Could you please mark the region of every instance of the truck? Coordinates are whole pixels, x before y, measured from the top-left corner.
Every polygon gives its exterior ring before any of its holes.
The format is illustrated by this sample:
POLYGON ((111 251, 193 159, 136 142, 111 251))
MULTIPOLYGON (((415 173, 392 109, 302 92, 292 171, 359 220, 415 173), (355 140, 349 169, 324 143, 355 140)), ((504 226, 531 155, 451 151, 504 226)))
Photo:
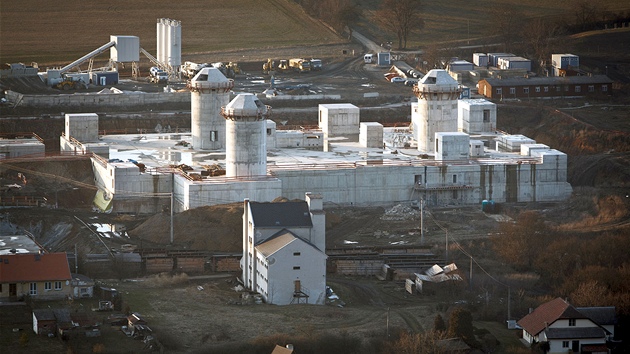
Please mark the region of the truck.
POLYGON ((289 60, 289 67, 296 71, 301 72, 299 73, 309 72, 311 69, 310 63, 308 60, 300 58, 294 58, 289 60))
POLYGON ((166 83, 168 80, 168 74, 163 70, 158 67, 155 66, 150 68, 150 81, 154 83, 166 83))
POLYGON ((202 69, 206 67, 210 67, 212 65, 208 63, 197 63, 189 61, 185 61, 180 67, 180 71, 184 77, 191 79, 202 69))
POLYGON ((277 66, 277 69, 282 71, 283 70, 287 70, 289 69, 289 65, 288 60, 284 59, 280 59, 279 62, 277 66))
POLYGON ((275 61, 270 58, 269 57, 265 63, 263 63, 262 68, 263 74, 269 75, 273 75, 275 72, 275 61))
POLYGON ((314 59, 314 58, 310 60, 311 70, 314 71, 321 71, 322 69, 322 60, 320 59, 314 59))

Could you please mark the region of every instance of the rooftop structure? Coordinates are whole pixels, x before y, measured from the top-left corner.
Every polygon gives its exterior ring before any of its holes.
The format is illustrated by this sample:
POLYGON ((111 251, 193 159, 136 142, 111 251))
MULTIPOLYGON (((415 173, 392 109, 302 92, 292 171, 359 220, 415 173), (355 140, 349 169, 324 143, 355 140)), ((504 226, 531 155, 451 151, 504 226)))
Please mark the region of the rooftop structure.
POLYGON ((38 254, 43 251, 44 251, 43 247, 36 242, 30 237, 25 235, 13 235, 9 236, 0 236, 0 256, 4 255, 17 254, 38 254))
POLYGON ((6 134, 0 133, 0 160, 9 158, 30 157, 43 157, 45 154, 45 147, 43 139, 33 133, 28 133, 6 134))

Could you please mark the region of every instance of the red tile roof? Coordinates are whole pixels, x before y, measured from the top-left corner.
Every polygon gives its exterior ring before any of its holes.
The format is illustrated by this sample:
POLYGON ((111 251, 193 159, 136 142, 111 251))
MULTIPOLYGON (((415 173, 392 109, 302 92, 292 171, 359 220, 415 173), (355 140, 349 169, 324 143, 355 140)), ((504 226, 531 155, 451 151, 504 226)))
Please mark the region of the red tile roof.
POLYGON ((67 259, 66 253, 46 253, 44 254, 20 254, 4 255, 0 256, 0 283, 14 283, 27 282, 48 281, 71 280, 70 270, 67 259))
POLYGON ((561 298, 557 298, 539 306, 532 312, 521 319, 517 323, 531 335, 534 336, 559 319, 580 318, 585 318, 585 316, 581 314, 571 305, 561 298))

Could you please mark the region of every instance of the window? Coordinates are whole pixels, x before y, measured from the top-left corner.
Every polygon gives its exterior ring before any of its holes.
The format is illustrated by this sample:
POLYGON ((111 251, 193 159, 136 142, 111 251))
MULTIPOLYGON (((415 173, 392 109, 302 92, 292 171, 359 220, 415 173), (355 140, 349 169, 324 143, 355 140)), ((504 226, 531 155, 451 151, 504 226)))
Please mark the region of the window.
POLYGON ((37 295, 37 283, 30 283, 30 289, 29 294, 32 295, 37 295))
POLYGON ((543 88, 545 93, 549 92, 549 88, 550 87, 546 86, 543 88))
POLYGON ((458 192, 457 190, 453 190, 452 193, 452 199, 458 199, 458 192))
POLYGON ((294 252, 293 255, 295 256, 299 256, 302 254, 299 252, 294 252))
POLYGON ((509 93, 512 95, 516 94, 516 88, 513 87, 509 89, 509 93))
POLYGON ((581 92, 581 86, 575 86, 575 90, 576 94, 577 92, 581 92))
POLYGON ((293 266, 293 270, 300 270, 300 266, 293 266))
POLYGON ((569 341, 562 341, 562 348, 569 348, 569 341))
POLYGON ((489 122, 490 120, 490 110, 483 110, 483 120, 484 124, 485 122, 489 122))
POLYGON ((568 92, 569 90, 569 86, 567 86, 569 85, 565 86, 565 92, 568 92))
POLYGON ((529 94, 530 90, 529 91, 529 87, 524 87, 523 89, 523 93, 525 94, 529 94))
POLYGON ((218 131, 211 131, 210 134, 210 141, 218 141, 218 131))
POLYGON ((608 90, 608 86, 606 85, 602 85, 602 92, 607 92, 608 90))
POLYGON ((272 134, 272 130, 269 128, 265 131, 268 133, 266 134, 270 136, 272 134))
POLYGON ((540 93, 541 91, 540 87, 535 87, 535 92, 540 93))
POLYGON ((576 326, 576 319, 569 319, 569 326, 576 326))
POLYGON ((496 94, 498 95, 502 95, 502 88, 497 88, 496 90, 496 94))
POLYGON ((415 184, 419 184, 419 185, 423 184, 423 176, 421 175, 415 175, 415 184))
POLYGON ((454 174, 452 177, 453 182, 454 184, 457 183, 457 175, 454 174))
POLYGON ((593 92, 595 91, 594 86, 595 85, 589 85, 588 88, 588 92, 593 92))
POLYGON ((52 290, 52 286, 51 282, 45 282, 45 291, 47 291, 52 290))
POLYGON ((556 90, 556 92, 560 92, 561 91, 561 87, 558 85, 559 86, 555 86, 556 90))

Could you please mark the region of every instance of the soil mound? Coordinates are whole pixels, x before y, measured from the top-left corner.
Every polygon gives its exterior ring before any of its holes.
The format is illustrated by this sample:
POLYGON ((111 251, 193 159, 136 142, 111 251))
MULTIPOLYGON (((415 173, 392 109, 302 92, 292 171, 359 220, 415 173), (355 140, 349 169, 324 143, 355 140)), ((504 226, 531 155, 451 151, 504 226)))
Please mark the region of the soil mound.
MULTIPOLYGON (((238 252, 242 250, 242 225, 243 203, 233 203, 223 205, 205 206, 185 211, 173 216, 174 226, 174 244, 180 247, 217 252, 238 252)), ((170 214, 166 213, 154 215, 138 226, 128 232, 132 239, 135 238, 141 241, 147 241, 161 245, 166 245, 170 243, 170 214)))

